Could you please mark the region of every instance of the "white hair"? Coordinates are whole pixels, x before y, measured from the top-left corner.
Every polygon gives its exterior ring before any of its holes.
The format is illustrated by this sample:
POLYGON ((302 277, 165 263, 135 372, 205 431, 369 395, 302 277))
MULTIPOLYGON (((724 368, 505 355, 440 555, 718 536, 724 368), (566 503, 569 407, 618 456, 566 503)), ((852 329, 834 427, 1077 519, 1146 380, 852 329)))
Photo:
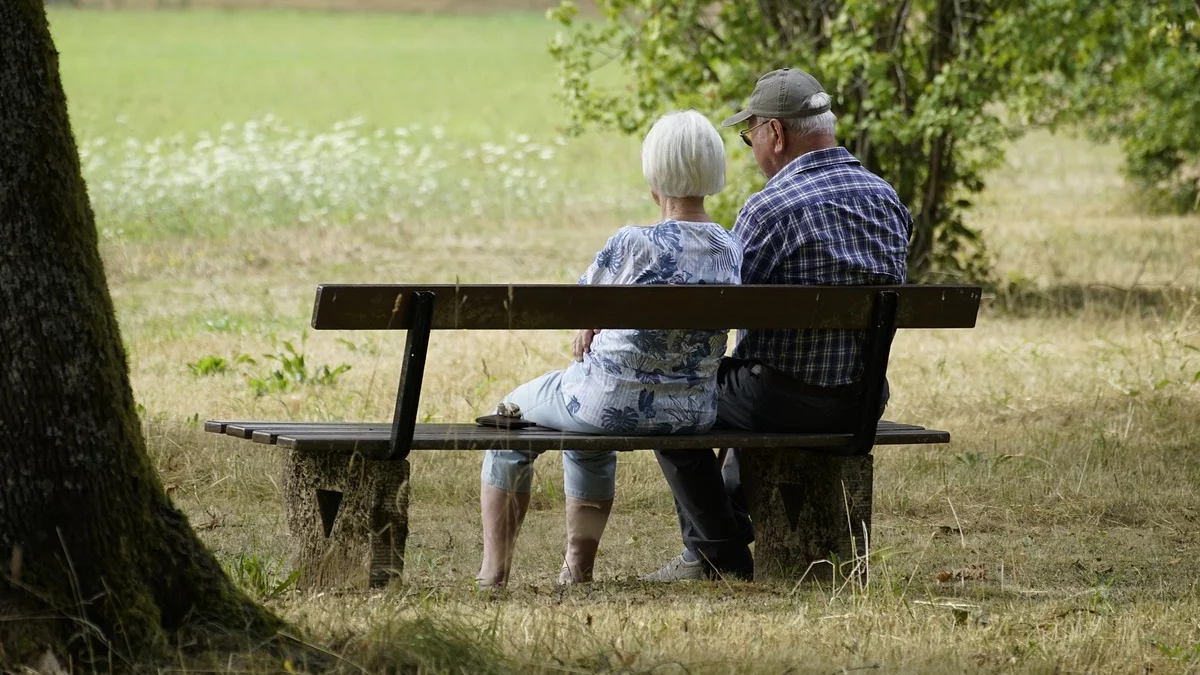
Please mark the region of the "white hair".
POLYGON ((694 110, 668 113, 657 120, 647 134, 642 147, 642 166, 645 179, 654 192, 667 197, 695 197, 716 194, 724 188, 726 163, 724 145, 721 136, 709 120, 694 110))
MULTIPOLYGON (((800 136, 819 136, 823 135, 834 136, 835 134, 837 117, 831 110, 818 115, 806 117, 782 119, 781 122, 787 130, 800 136)), ((808 109, 824 107, 830 104, 831 98, 827 93, 821 92, 809 97, 805 103, 804 108, 808 109)))

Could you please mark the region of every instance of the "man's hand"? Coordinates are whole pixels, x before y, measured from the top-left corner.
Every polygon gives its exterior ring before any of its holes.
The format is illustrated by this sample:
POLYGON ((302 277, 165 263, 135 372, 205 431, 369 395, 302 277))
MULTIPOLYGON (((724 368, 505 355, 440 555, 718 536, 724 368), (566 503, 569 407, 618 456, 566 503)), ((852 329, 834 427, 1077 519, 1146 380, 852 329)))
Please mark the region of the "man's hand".
POLYGON ((572 350, 573 357, 577 361, 582 362, 584 354, 591 351, 591 346, 594 336, 599 333, 602 329, 583 329, 577 333, 573 341, 572 350))

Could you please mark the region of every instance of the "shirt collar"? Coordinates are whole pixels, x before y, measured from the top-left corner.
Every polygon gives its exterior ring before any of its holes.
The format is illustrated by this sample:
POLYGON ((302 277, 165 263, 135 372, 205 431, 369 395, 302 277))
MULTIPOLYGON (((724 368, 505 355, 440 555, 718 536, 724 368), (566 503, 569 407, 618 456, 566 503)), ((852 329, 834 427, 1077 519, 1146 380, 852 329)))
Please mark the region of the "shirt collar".
POLYGON ((809 152, 793 160, 767 182, 768 186, 783 177, 840 164, 860 165, 860 161, 842 146, 830 148, 809 152))

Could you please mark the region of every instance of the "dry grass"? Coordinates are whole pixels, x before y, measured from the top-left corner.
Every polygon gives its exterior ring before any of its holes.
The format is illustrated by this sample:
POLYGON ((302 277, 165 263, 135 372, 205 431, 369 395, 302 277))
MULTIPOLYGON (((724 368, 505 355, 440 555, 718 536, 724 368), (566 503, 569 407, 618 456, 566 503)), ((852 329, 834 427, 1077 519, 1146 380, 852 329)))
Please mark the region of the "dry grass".
MULTIPOLYGON (((405 650, 430 668, 469 671, 503 656, 513 669, 643 672, 842 672, 869 667, 891 672, 1194 672, 1200 668, 1200 544, 1200 456, 1195 452, 1200 424, 1200 322, 1194 292, 1157 307, 1111 305, 1103 299, 1015 316, 989 308, 973 331, 910 332, 897 339, 891 371, 895 394, 888 417, 950 429, 956 437, 951 446, 878 449, 870 583, 833 589, 720 583, 661 588, 632 581, 680 549, 670 498, 652 457, 638 452, 621 456, 617 507, 601 554, 598 584, 562 592, 552 586, 562 549, 561 465, 554 455, 539 460, 534 508, 522 537, 514 588, 499 597, 480 597, 470 586, 480 549, 476 500, 479 454, 426 452, 413 457, 414 503, 404 588, 362 595, 286 595, 272 604, 311 633, 377 665, 405 650), (401 634, 440 636, 397 644, 401 634), (951 600, 967 607, 965 618, 944 605, 951 600)), ((107 245, 105 254, 155 459, 174 496, 223 560, 251 554, 270 561, 286 554, 275 450, 203 434, 188 418, 385 419, 398 373, 401 334, 312 333, 302 348, 310 361, 353 368, 333 385, 256 398, 245 381, 267 363, 212 377, 193 377, 185 364, 202 356, 271 352, 271 341, 303 334, 315 282, 404 281, 552 282, 572 279, 619 222, 568 222, 413 226, 402 233, 382 224, 244 234, 235 252, 198 241, 107 245)), ((1112 154, 1071 141, 1041 137, 1017 145, 1010 169, 1000 172, 976 217, 994 245, 1000 269, 1052 285, 1197 283, 1200 221, 1146 217, 1127 206, 1112 154)), ((421 409, 428 419, 462 421, 487 408, 513 385, 565 362, 567 341, 562 333, 436 334, 421 409)))

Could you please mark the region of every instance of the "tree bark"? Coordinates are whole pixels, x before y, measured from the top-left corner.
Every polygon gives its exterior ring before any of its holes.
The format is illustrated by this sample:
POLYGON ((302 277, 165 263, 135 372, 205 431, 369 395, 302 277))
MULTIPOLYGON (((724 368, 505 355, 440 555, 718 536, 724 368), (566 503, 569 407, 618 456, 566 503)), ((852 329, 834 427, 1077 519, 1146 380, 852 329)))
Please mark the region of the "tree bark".
POLYGON ((169 501, 147 456, 129 382, 127 363, 98 251, 94 220, 82 176, 44 6, 40 0, 0 0, 0 637, 0 669, 48 650, 105 668, 135 656, 142 662, 162 653, 174 641, 235 634, 272 635, 281 623, 234 587, 182 515, 169 501))

